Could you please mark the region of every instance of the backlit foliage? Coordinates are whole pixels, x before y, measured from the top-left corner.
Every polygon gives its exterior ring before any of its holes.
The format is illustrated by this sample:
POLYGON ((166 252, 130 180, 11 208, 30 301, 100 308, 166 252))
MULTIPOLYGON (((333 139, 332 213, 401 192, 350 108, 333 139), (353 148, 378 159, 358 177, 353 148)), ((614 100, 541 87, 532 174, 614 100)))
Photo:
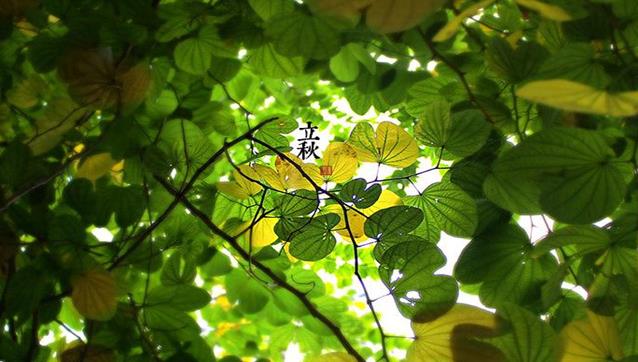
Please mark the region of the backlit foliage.
POLYGON ((266 361, 299 360, 329 362, 378 361, 504 361, 523 362, 638 361, 638 0, 0 0, 0 361, 266 361), (298 157, 295 130, 310 123, 318 127, 320 159, 298 157), (380 300, 392 302, 414 333, 397 336, 387 331, 402 321, 384 318, 380 300), (446 244, 458 243, 461 256, 448 259, 441 249, 446 244), (476 296, 482 307, 458 302, 468 294, 476 296))

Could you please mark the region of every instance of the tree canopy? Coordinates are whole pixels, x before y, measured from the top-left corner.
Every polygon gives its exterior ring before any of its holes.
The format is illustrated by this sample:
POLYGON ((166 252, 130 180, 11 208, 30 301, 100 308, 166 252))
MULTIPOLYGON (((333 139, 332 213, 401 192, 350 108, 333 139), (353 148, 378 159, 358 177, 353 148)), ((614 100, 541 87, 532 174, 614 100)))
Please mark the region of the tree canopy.
POLYGON ((300 352, 295 360, 334 362, 377 361, 452 361, 575 362, 638 361, 638 0, 0 0, 0 361, 280 361, 293 344, 300 352), (391 335, 379 304, 389 298, 412 327, 413 335, 391 335), (439 242, 466 243, 449 276, 440 269, 448 262, 439 242), (460 292, 478 296, 483 307, 458 302, 460 292), (371 293, 371 284, 384 286, 385 294, 371 293))

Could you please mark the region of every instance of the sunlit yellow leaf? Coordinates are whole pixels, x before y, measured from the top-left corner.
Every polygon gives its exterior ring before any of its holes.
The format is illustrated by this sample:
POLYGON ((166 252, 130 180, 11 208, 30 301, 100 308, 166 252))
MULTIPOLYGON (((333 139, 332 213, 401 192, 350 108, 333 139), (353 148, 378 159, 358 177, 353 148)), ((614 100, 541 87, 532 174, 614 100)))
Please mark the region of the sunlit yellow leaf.
POLYGON ((518 4, 539 12, 542 16, 551 20, 558 21, 568 21, 573 18, 562 8, 556 5, 549 4, 538 0, 515 0, 518 4))
POLYGON ((318 166, 312 164, 304 163, 297 157, 289 153, 285 155, 303 170, 304 174, 301 173, 297 167, 281 157, 277 157, 275 161, 275 169, 265 166, 259 165, 255 165, 255 170, 266 183, 273 188, 280 191, 299 189, 315 190, 315 188, 308 179, 309 178, 317 185, 322 184, 322 178, 318 166))
MULTIPOLYGON (((401 200, 396 194, 389 190, 385 189, 381 193, 378 200, 370 207, 363 209, 358 209, 353 206, 357 211, 348 208, 346 214, 348 218, 348 226, 356 242, 360 242, 368 239, 364 232, 364 224, 366 220, 366 216, 369 216, 382 209, 402 204, 401 200)), ((347 240, 350 240, 350 233, 346 225, 342 207, 337 204, 327 205, 325 209, 326 212, 335 213, 339 215, 340 219, 338 224, 336 225, 335 230, 347 240)))
POLYGON ((356 150, 358 159, 363 162, 376 162, 390 166, 400 168, 406 167, 411 165, 415 162, 419 155, 419 150, 414 138, 410 135, 401 127, 390 122, 381 122, 374 133, 371 125, 367 123, 360 123, 355 126, 349 138, 348 143, 356 150))
POLYGON ((255 223, 252 228, 248 229, 252 223, 252 220, 250 220, 240 226, 239 231, 242 231, 248 228, 247 237, 250 241, 251 245, 256 248, 263 247, 271 244, 279 238, 274 232, 274 228, 278 220, 277 218, 265 217, 255 223))
POLYGON ((561 109, 570 111, 623 117, 638 114, 638 91, 612 93, 583 84, 567 80, 557 79, 551 80, 533 81, 519 88, 516 93, 520 97, 535 102, 561 109))
POLYGON ((284 250, 290 262, 294 263, 298 261, 300 259, 298 259, 291 254, 289 250, 290 248, 290 243, 285 243, 284 248, 284 250))
POLYGON ((322 165, 319 169, 324 181, 340 183, 351 179, 355 174, 358 166, 357 155, 356 151, 349 144, 338 142, 334 142, 329 145, 323 154, 322 165))
POLYGON ((93 182, 112 171, 113 167, 115 167, 118 162, 112 158, 110 153, 101 153, 99 154, 93 155, 86 158, 80 162, 75 175, 76 178, 83 178, 91 180, 93 182))
POLYGON ((615 320, 611 317, 601 316, 590 311, 587 312, 588 319, 574 321, 570 323, 560 333, 561 362, 586 362, 609 361, 611 357, 614 360, 619 360, 623 358, 622 346, 615 320))
POLYGON ((416 338, 407 351, 406 362, 427 362, 431 361, 444 362, 462 361, 483 362, 495 362, 503 359, 499 350, 485 343, 480 342, 474 339, 493 336, 497 327, 498 320, 494 314, 474 306, 462 304, 456 304, 453 308, 443 315, 433 320, 422 323, 412 322, 412 328, 416 338))
POLYGON ((85 317, 89 319, 102 321, 110 319, 115 313, 117 308, 117 293, 115 281, 109 272, 94 269, 83 272, 82 274, 76 275, 71 279, 72 291, 71 297, 73 304, 77 311, 85 317))
POLYGON ((233 171, 233 177, 234 181, 224 182, 219 182, 216 186, 221 192, 239 199, 246 199, 251 196, 256 194, 262 190, 262 186, 257 182, 261 180, 259 173, 252 167, 248 165, 241 165, 233 171))
POLYGON ((483 0, 465 9, 451 20, 442 28, 439 30, 432 40, 436 42, 442 42, 447 40, 454 36, 462 24, 467 18, 472 16, 479 12, 479 10, 492 4, 496 0, 483 0))
POLYGON ((312 362, 357 362, 356 358, 351 355, 344 352, 333 352, 314 357, 312 357, 307 361, 312 362))

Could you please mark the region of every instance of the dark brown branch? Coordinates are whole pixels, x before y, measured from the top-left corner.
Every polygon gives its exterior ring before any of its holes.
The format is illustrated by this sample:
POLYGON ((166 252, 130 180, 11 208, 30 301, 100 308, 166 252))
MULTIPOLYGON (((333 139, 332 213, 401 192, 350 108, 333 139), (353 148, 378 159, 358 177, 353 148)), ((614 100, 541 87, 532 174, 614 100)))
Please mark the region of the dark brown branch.
POLYGON ((381 324, 366 286, 360 273, 359 269, 358 246, 353 233, 349 225, 348 214, 348 209, 354 210, 367 218, 367 216, 357 209, 348 205, 344 202, 336 195, 329 191, 322 188, 305 172, 301 166, 285 154, 268 144, 260 140, 253 138, 253 141, 275 153, 284 160, 290 163, 315 189, 319 193, 323 193, 338 203, 341 207, 344 218, 344 224, 347 230, 353 247, 355 264, 354 267, 354 274, 364 292, 366 299, 366 303, 375 321, 376 325, 381 337, 382 353, 382 360, 388 361, 387 347, 385 341, 385 333, 381 324))
MULTIPOLYGON (((243 141, 251 138, 254 132, 278 118, 274 117, 263 121, 258 125, 251 129, 247 132, 230 142, 226 143, 203 164, 196 170, 191 178, 181 189, 178 193, 182 196, 186 195, 191 189, 199 177, 213 164, 230 148, 243 141)), ((135 242, 120 256, 112 263, 108 270, 112 270, 120 264, 138 248, 142 243, 166 218, 179 202, 179 198, 175 198, 158 218, 146 229, 137 237, 135 242)))
POLYGON ((336 337, 349 354, 356 358, 357 361, 363 362, 365 360, 354 348, 337 325, 318 310, 312 303, 305 294, 295 288, 258 260, 252 260, 251 256, 238 242, 236 238, 228 234, 211 221, 207 215, 194 205, 180 192, 176 190, 166 181, 161 178, 156 176, 156 180, 170 193, 177 199, 196 217, 200 220, 215 234, 219 236, 227 242, 244 260, 252 262, 252 264, 270 278, 278 285, 292 293, 297 298, 302 302, 312 316, 320 320, 336 337))
POLYGON ((434 57, 437 58, 451 69, 457 76, 461 82, 467 93, 469 99, 483 114, 488 121, 493 124, 495 123, 491 116, 484 108, 477 99, 468 82, 463 71, 457 66, 444 56, 442 54, 435 46, 432 41, 427 36, 423 31, 419 30, 421 36, 430 50, 434 57))

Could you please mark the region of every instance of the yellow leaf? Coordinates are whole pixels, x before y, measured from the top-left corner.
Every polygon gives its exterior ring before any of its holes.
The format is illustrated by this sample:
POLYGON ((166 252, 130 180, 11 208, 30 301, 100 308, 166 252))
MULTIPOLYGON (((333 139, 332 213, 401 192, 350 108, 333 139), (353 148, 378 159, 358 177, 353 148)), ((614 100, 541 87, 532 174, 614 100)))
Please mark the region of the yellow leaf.
POLYGON ((358 162, 356 158, 357 154, 355 150, 348 144, 339 142, 334 142, 329 144, 323 155, 322 165, 319 169, 322 177, 325 182, 333 182, 340 183, 351 179, 355 174, 358 166, 358 162))
POLYGON ((367 123, 360 123, 355 126, 349 138, 348 143, 356 150, 358 159, 363 162, 376 162, 390 166, 400 168, 406 167, 412 165, 417 159, 419 155, 419 149, 413 137, 400 127, 390 122, 383 122, 377 127, 376 134, 373 130, 371 125, 367 123))
POLYGON ((518 4, 538 12, 544 17, 556 21, 568 21, 573 18, 562 8, 556 5, 549 4, 536 0, 515 0, 518 4))
POLYGON ((478 342, 475 338, 483 338, 493 336, 497 328, 498 321, 494 314, 474 306, 462 304, 457 304, 445 314, 433 320, 421 323, 412 322, 412 326, 416 339, 408 349, 406 358, 406 362, 427 362, 431 361, 444 362, 463 361, 484 362, 494 362, 504 360, 499 350, 485 343, 478 342))
MULTIPOLYGON (((367 239, 367 237, 364 232, 364 224, 368 216, 370 216, 379 210, 402 204, 401 200, 396 194, 389 190, 385 189, 381 193, 378 200, 370 207, 363 209, 358 209, 353 206, 357 211, 350 208, 347 209, 346 214, 348 218, 348 225, 356 242, 358 243, 367 239)), ((350 241, 350 234, 346 225, 342 207, 336 203, 326 206, 325 211, 329 213, 334 213, 338 214, 340 218, 339 223, 335 226, 335 230, 349 241, 350 241)))
POLYGON ((90 156, 81 161, 77 169, 75 176, 77 178, 85 178, 94 182, 98 179, 112 171, 112 169, 119 163, 112 158, 110 153, 101 153, 90 156))
MULTIPOLYGON (((276 218, 268 217, 264 217, 253 225, 252 228, 247 231, 247 237, 249 238, 250 242, 254 248, 258 248, 270 245, 278 239, 278 236, 274 233, 274 228, 279 219, 276 218)), ((250 227, 252 220, 249 220, 240 227, 240 232, 250 227)))
POLYGON ((355 362, 357 361, 355 357, 347 353, 343 352, 333 352, 309 358, 308 362, 355 362))
POLYGON ((612 93, 583 84, 567 80, 559 79, 550 80, 533 81, 519 88, 516 93, 520 97, 535 102, 561 109, 569 111, 624 117, 638 114, 638 91, 612 93))
POLYGON ((61 60, 58 70, 59 77, 68 84, 69 93, 83 104, 92 106, 96 109, 120 105, 127 106, 137 105, 143 100, 150 85, 151 75, 149 66, 145 63, 140 63, 132 66, 123 62, 118 62, 114 60, 111 48, 102 48, 89 50, 83 49, 68 51, 61 60))
POLYGON ((297 167, 281 157, 277 157, 275 161, 275 169, 265 166, 259 165, 255 165, 255 170, 259 175, 268 185, 277 190, 284 191, 298 189, 316 190, 306 176, 310 178, 314 183, 318 185, 322 183, 322 178, 318 167, 315 165, 304 163, 297 157, 287 152, 286 156, 290 159, 304 171, 305 175, 300 172, 297 167))
POLYGON ((241 165, 233 171, 233 177, 234 181, 217 183, 217 187, 221 192, 239 199, 246 199, 251 196, 256 194, 262 190, 262 186, 254 181, 261 181, 261 178, 258 172, 252 167, 248 165, 241 165))
POLYGON ((447 40, 451 38, 457 32, 459 28, 466 19, 467 18, 472 16, 479 12, 479 10, 492 4, 496 0, 484 0, 465 9, 451 20, 445 26, 439 30, 432 40, 436 42, 442 42, 447 40))
POLYGON ((608 361, 610 357, 614 360, 619 360, 623 358, 622 346, 617 327, 613 317, 607 317, 598 315, 590 311, 587 312, 588 319, 574 321, 570 323, 562 330, 560 335, 561 347, 561 362, 583 362, 608 361))
POLYGON ((89 319, 103 321, 110 319, 115 314, 117 307, 117 295, 116 284, 111 274, 105 271, 97 270, 88 270, 81 274, 75 276, 71 278, 72 291, 71 298, 74 306, 80 314, 89 319))
POLYGON ((292 255, 289 251, 290 245, 290 243, 285 243, 284 247, 283 247, 286 254, 290 262, 293 263, 298 262, 296 261, 300 260, 293 256, 292 255))
POLYGON ((366 24, 375 31, 382 33, 391 33, 403 31, 411 28, 417 25, 428 15, 439 9, 445 2, 445 0, 373 0, 366 12, 366 24))

